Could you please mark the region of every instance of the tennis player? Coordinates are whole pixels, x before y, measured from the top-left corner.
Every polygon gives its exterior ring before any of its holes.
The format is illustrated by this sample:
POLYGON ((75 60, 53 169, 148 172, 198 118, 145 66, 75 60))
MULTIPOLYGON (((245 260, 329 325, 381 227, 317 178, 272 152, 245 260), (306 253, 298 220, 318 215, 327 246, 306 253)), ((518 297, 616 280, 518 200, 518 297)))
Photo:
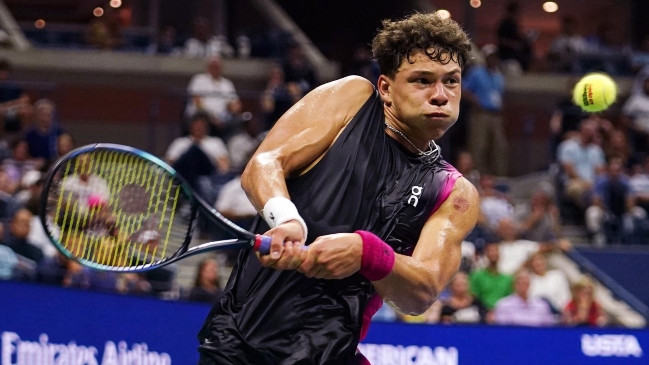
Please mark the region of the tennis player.
POLYGON ((368 364, 356 346, 365 335, 371 317, 384 300, 401 313, 418 314, 425 312, 458 269, 461 258, 460 243, 476 223, 479 207, 477 190, 442 158, 434 139, 440 138, 458 117, 461 92, 461 73, 470 49, 469 39, 456 22, 430 14, 415 14, 401 21, 384 21, 371 46, 382 71, 376 90, 370 81, 359 77, 347 77, 324 85, 309 93, 280 118, 249 163, 242 177, 242 185, 270 228, 266 233, 272 236, 271 254, 260 258, 250 251, 242 251, 222 297, 214 306, 199 335, 200 364, 337 364, 368 364))

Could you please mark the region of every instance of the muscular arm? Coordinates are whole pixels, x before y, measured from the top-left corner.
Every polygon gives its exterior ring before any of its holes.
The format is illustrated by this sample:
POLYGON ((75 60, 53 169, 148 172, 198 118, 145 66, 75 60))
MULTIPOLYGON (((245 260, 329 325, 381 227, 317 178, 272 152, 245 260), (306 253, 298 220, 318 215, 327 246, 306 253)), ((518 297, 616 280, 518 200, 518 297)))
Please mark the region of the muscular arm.
POLYGON ((412 257, 397 254, 392 272, 382 280, 373 282, 374 287, 384 300, 400 312, 410 314, 420 314, 426 311, 432 304, 451 278, 458 270, 461 259, 461 243, 465 237, 474 227, 479 214, 479 196, 474 186, 462 177, 456 183, 453 191, 449 197, 429 219, 425 225, 421 233, 412 257))
POLYGON ((290 176, 305 171, 314 165, 324 154, 333 143, 338 135, 374 91, 370 82, 360 77, 348 77, 321 86, 308 94, 283 115, 268 134, 248 164, 242 175, 242 186, 257 210, 262 210, 266 202, 273 197, 290 197, 284 180, 290 176))

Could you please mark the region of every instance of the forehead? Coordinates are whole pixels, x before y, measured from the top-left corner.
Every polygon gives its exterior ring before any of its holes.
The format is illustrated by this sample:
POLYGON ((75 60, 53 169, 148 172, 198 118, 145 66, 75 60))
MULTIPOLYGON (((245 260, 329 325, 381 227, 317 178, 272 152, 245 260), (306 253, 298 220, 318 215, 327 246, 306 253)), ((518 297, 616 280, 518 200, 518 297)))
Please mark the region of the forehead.
POLYGON ((443 63, 430 57, 422 51, 418 51, 410 54, 409 58, 404 57, 397 71, 397 74, 402 73, 404 74, 422 71, 444 74, 455 71, 461 72, 461 68, 456 59, 449 54, 442 54, 441 58, 445 61, 443 63))

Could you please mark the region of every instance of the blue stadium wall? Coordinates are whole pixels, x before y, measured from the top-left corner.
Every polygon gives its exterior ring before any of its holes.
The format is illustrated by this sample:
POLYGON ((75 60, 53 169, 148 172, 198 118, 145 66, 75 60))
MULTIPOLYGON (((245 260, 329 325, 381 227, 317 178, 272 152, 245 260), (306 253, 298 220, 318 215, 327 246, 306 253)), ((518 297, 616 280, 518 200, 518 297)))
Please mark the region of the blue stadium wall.
MULTIPOLYGON (((196 364, 198 359, 196 334, 209 310, 206 305, 82 291, 15 282, 0 282, 0 365, 175 365, 196 364)), ((395 323, 373 323, 367 338, 359 347, 374 365, 541 364, 649 364, 649 330, 567 328, 549 328, 541 329, 506 327, 415 325, 395 323)))

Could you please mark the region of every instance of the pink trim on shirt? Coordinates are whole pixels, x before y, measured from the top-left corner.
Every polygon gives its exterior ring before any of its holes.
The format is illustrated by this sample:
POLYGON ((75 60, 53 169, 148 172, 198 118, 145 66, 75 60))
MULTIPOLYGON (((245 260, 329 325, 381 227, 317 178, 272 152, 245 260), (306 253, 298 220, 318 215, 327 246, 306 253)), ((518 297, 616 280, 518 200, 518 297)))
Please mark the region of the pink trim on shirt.
POLYGON ((453 189, 455 182, 462 176, 453 166, 448 165, 448 169, 445 169, 447 174, 436 200, 435 204, 430 214, 433 215, 439 208, 449 197, 453 189))
POLYGON ((374 294, 368 301, 365 310, 363 314, 362 326, 360 336, 360 341, 362 341, 366 336, 370 323, 371 319, 376 312, 380 309, 383 303, 382 298, 378 294, 374 294))

